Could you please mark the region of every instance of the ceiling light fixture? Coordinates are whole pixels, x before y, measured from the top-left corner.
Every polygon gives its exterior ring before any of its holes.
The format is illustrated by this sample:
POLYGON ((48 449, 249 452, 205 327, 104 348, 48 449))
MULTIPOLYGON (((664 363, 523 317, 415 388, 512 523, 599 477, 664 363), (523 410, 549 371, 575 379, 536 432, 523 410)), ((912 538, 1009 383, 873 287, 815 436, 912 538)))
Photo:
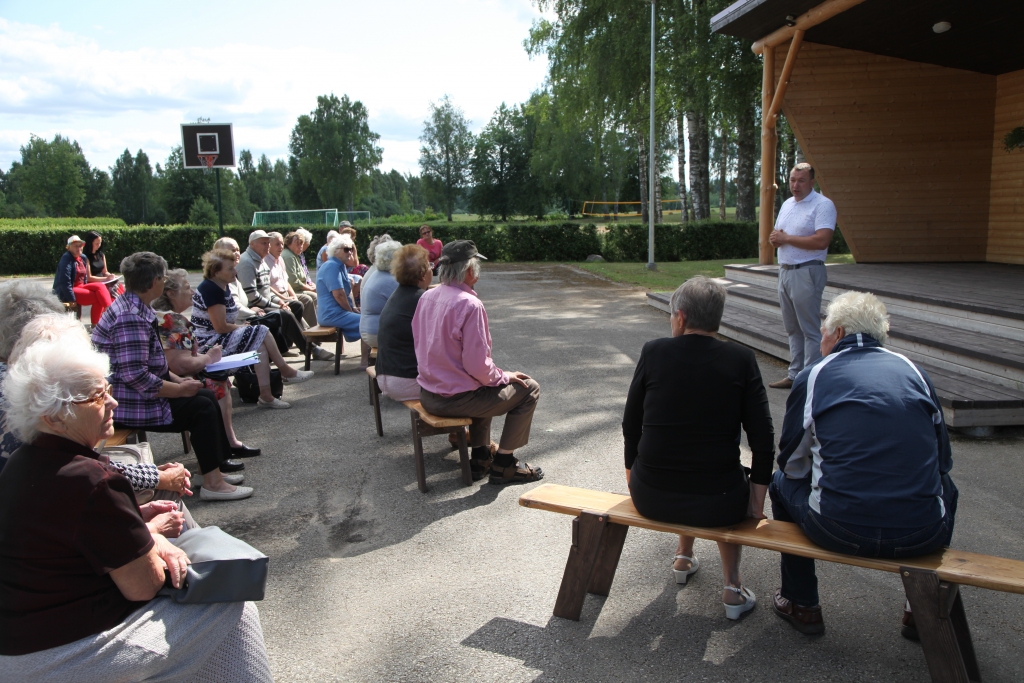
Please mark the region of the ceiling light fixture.
POLYGON ((946 21, 942 21, 934 24, 932 28, 933 32, 937 34, 941 34, 946 32, 951 29, 951 23, 946 21))

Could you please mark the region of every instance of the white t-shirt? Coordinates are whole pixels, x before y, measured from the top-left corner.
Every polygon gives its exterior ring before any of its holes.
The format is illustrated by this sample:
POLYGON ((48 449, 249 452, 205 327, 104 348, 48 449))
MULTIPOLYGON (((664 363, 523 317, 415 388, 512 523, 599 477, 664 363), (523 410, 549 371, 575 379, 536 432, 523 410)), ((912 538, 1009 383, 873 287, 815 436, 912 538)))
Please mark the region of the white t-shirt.
MULTIPOLYGON (((829 199, 812 190, 801 202, 791 197, 783 203, 775 225, 776 229, 795 236, 810 236, 820 229, 835 230, 837 213, 834 203, 829 199)), ((825 260, 828 252, 827 248, 818 251, 802 249, 788 244, 778 248, 778 259, 780 264, 794 265, 814 260, 825 260)))
POLYGON ((277 291, 288 292, 288 281, 287 272, 282 258, 275 259, 273 255, 268 253, 264 260, 270 270, 270 286, 277 291))

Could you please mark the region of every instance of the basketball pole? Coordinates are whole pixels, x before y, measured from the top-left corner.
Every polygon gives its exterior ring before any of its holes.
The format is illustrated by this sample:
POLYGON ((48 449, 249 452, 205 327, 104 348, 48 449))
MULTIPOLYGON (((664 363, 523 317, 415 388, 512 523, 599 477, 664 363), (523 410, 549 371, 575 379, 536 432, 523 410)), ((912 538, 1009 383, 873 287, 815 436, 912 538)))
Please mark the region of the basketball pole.
POLYGON ((220 167, 215 168, 216 176, 217 198, 219 231, 219 235, 222 239, 224 235, 222 209, 220 175, 220 167))
POLYGON ((656 21, 655 0, 651 0, 651 34, 650 67, 650 140, 648 152, 649 156, 649 171, 648 175, 649 195, 648 209, 649 229, 649 249, 647 270, 656 270, 655 255, 655 213, 654 208, 655 196, 655 187, 654 183, 661 180, 655 177, 656 162, 655 141, 655 45, 656 21))

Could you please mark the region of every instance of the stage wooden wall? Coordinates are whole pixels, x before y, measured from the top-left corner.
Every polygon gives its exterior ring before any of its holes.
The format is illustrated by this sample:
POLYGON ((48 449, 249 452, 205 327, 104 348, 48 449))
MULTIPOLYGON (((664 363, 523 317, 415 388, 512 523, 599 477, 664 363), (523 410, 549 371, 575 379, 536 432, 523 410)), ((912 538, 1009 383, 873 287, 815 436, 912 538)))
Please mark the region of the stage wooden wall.
MULTIPOLYGON (((837 205, 840 225, 857 262, 932 261, 985 261, 988 254, 989 215, 996 77, 805 42, 793 70, 783 109, 808 160, 815 166, 821 188, 837 205)), ((789 43, 776 48, 777 78, 782 69, 789 43)), ((1024 246, 1017 238, 1016 254, 1024 254, 1024 246)))
POLYGON ((1024 150, 1005 151, 1003 139, 1008 131, 1024 124, 1024 70, 997 76, 997 83, 991 181, 991 195, 987 255, 989 261, 1007 263, 1024 264, 1024 150))

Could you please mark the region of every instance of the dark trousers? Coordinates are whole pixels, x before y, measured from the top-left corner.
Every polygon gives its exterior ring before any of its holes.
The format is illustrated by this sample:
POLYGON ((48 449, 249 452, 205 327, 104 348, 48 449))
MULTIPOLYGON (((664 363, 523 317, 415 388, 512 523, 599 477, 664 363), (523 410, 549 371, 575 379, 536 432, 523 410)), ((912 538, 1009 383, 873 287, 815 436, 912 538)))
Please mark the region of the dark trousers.
POLYGON ((248 319, 247 322, 252 325, 258 324, 266 326, 282 354, 286 353, 293 342, 304 355, 306 341, 302 334, 301 326, 289 307, 268 310, 265 315, 248 319))
POLYGON ((737 475, 737 485, 722 494, 697 494, 663 490, 650 485, 642 476, 638 476, 638 468, 634 465, 629 484, 630 494, 635 507, 644 517, 659 521, 709 528, 734 525, 745 519, 749 505, 749 483, 742 469, 737 475))
POLYGON ((230 457, 231 448, 224 429, 221 410, 213 392, 201 388, 194 397, 167 399, 171 410, 172 422, 166 425, 126 426, 153 432, 176 433, 187 430, 200 467, 200 471, 205 474, 219 468, 223 462, 230 457))
POLYGON ((300 322, 302 314, 302 306, 300 302, 292 301, 285 307, 280 309, 282 321, 282 333, 289 343, 294 344, 300 352, 304 354, 306 349, 306 341, 302 333, 302 327, 300 322))
MULTIPOLYGON (((925 555, 948 546, 952 535, 958 496, 958 492, 948 475, 943 477, 943 500, 946 515, 938 522, 923 527, 907 528, 876 528, 847 524, 828 519, 811 509, 808 502, 811 491, 810 479, 788 479, 782 471, 776 471, 769 489, 774 519, 798 524, 812 542, 828 550, 854 556, 892 559, 925 555)), ((814 559, 782 553, 781 560, 782 596, 800 606, 811 607, 819 604, 814 559)))
POLYGON ((471 448, 481 448, 489 446, 491 439, 491 422, 493 417, 506 415, 499 446, 503 450, 512 451, 528 444, 533 415, 539 398, 539 385, 534 379, 528 379, 525 386, 514 382, 498 387, 481 387, 474 391, 465 392, 449 397, 443 396, 421 389, 420 401, 424 408, 433 415, 455 417, 471 417, 472 422, 469 428, 471 448))

